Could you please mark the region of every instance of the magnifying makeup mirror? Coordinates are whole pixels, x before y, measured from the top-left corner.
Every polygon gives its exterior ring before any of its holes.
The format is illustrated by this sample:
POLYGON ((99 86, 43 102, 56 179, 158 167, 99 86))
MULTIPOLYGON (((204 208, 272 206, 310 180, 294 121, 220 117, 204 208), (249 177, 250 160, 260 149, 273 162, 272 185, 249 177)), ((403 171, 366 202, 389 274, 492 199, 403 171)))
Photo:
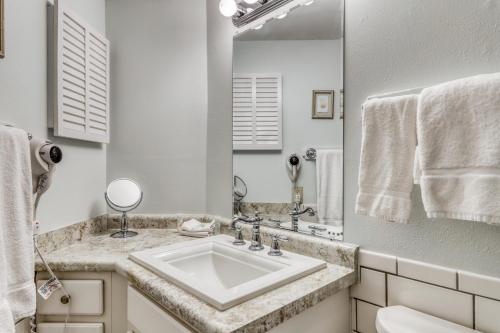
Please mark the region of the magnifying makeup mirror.
POLYGON ((125 178, 120 178, 114 180, 109 184, 105 193, 105 198, 108 205, 114 210, 122 213, 121 222, 121 230, 110 235, 114 238, 126 238, 135 236, 139 233, 128 230, 128 223, 127 212, 128 212, 138 207, 141 202, 143 197, 143 193, 138 183, 131 179, 125 178))

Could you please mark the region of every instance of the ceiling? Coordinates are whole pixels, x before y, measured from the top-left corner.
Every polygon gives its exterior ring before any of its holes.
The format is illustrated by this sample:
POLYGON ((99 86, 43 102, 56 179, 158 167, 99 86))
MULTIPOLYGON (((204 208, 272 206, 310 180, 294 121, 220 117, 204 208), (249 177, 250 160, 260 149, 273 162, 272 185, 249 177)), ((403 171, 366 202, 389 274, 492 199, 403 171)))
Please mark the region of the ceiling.
POLYGON ((276 19, 269 21, 259 30, 249 30, 234 38, 239 41, 272 40, 327 40, 338 39, 342 37, 342 30, 343 0, 315 0, 314 3, 308 6, 301 6, 293 10, 284 18, 280 20, 276 19))

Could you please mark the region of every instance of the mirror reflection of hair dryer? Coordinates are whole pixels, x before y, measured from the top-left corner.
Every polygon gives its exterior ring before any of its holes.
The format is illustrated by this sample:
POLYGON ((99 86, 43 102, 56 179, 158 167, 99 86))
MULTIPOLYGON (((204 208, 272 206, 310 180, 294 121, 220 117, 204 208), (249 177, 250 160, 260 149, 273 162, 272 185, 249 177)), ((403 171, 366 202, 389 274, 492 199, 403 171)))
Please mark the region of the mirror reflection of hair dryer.
POLYGON ((287 163, 286 164, 288 172, 288 175, 293 184, 295 185, 299 176, 302 163, 300 156, 294 153, 290 155, 289 155, 287 159, 287 163))

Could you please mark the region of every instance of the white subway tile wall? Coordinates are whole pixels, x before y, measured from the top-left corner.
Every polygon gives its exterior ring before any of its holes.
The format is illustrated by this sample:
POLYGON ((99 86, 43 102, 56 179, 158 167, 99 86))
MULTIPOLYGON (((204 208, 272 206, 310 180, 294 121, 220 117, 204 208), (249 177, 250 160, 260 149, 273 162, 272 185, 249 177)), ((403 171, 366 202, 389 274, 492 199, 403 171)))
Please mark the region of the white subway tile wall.
POLYGON ((376 333, 375 323, 376 313, 380 306, 402 305, 485 333, 500 333, 500 279, 452 269, 365 250, 360 250, 360 282, 351 288, 353 318, 352 331, 358 333, 376 333))
POLYGON ((397 262, 398 268, 398 275, 414 279, 421 281, 446 287, 453 289, 457 289, 457 271, 451 269, 407 259, 398 258, 397 262))
POLYGON ((394 256, 383 254, 365 250, 359 250, 359 262, 360 266, 365 267, 369 267, 373 269, 379 270, 393 274, 397 274, 397 258, 394 256))
POLYGON ((404 278, 398 276, 390 275, 388 278, 388 283, 387 287, 388 293, 388 306, 397 305, 402 305, 412 309, 438 317, 470 328, 473 328, 473 296, 468 294, 404 278))
POLYGON ((360 271, 360 282, 351 288, 351 295, 353 298, 360 299, 381 306, 386 306, 386 274, 382 272, 361 268, 360 271))
POLYGON ((474 294, 496 299, 500 300, 500 279, 496 278, 479 275, 474 273, 459 271, 458 274, 458 280, 459 290, 467 292, 474 294))
POLYGON ((475 311, 476 329, 484 333, 496 333, 500 331, 500 301, 497 301, 478 296, 475 296, 475 311))
POLYGON ((358 332, 369 333, 377 333, 375 324, 376 316, 377 312, 380 307, 358 300, 357 303, 357 326, 358 332))

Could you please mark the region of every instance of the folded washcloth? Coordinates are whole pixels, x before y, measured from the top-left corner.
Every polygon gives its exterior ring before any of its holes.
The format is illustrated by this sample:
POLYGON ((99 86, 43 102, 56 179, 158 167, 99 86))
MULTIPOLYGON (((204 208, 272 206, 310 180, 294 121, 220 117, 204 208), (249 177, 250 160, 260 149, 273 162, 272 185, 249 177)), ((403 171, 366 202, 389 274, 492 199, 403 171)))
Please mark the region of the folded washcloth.
POLYGON ((413 166, 415 158, 416 140, 416 114, 418 99, 418 95, 407 95, 395 97, 378 98, 367 101, 363 106, 362 115, 362 143, 359 176, 359 191, 357 197, 355 210, 356 214, 371 216, 390 221, 406 223, 409 219, 411 208, 411 193, 413 185, 413 166))
POLYGON ((185 236, 191 237, 204 238, 209 236, 212 234, 209 232, 191 232, 182 230, 178 232, 180 233, 178 234, 185 236))
POLYGON ((215 228, 215 221, 211 221, 210 223, 204 223, 199 221, 195 219, 191 219, 183 222, 178 225, 178 232, 182 235, 193 237, 207 237, 214 232, 215 228))
POLYGON ((419 158, 422 175, 420 179, 423 203, 428 217, 439 217, 478 221, 490 223, 500 223, 500 72, 461 79, 424 89, 420 96, 417 120, 419 147, 419 158))
POLYGON ((317 203, 318 217, 319 223, 331 225, 342 225, 343 217, 343 149, 318 149, 316 161, 316 175, 317 203))

